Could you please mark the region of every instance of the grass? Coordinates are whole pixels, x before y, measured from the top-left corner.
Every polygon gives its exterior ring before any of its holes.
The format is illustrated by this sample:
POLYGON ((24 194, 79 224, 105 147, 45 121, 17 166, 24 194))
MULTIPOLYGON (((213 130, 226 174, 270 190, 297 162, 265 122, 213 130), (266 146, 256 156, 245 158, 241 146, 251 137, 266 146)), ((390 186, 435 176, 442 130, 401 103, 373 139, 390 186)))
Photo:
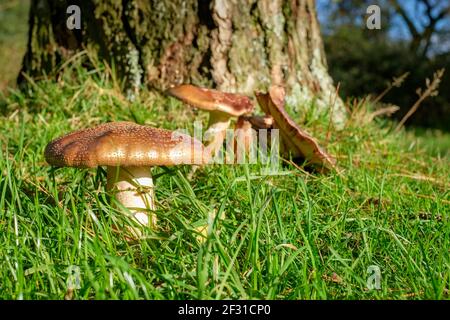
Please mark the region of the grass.
POLYGON ((418 144, 420 148, 424 149, 428 153, 433 156, 438 157, 450 157, 450 134, 437 129, 412 128, 407 131, 406 138, 412 147, 416 144, 418 144))
MULTIPOLYGON (((12 90, 0 105, 0 299, 139 299, 447 299, 450 279, 450 230, 449 157, 440 154, 430 155, 420 143, 413 143, 408 132, 393 133, 393 124, 386 120, 363 121, 368 111, 364 106, 354 111, 344 130, 331 132, 326 148, 337 157, 342 172, 324 175, 308 173, 286 162, 279 175, 263 176, 260 165, 212 165, 201 168, 188 180, 189 166, 155 168, 159 230, 143 229, 146 239, 129 243, 126 233, 114 230, 113 225, 123 226, 134 223, 111 207, 105 189, 106 178, 104 170, 53 169, 44 162, 43 151, 49 141, 70 131, 110 121, 126 120, 170 129, 183 128, 191 130, 194 118, 206 121, 206 114, 196 112, 174 100, 144 91, 137 101, 129 102, 122 97, 105 69, 86 71, 73 62, 58 81, 31 82, 27 90, 12 90), (381 273, 380 290, 368 290, 367 285, 371 266, 378 266, 381 273), (200 243, 195 227, 208 223, 208 238, 200 243), (67 283, 74 280, 73 273, 78 274, 79 288, 69 291, 67 283)), ((302 117, 307 129, 323 143, 327 140, 328 122, 325 117, 302 117)))

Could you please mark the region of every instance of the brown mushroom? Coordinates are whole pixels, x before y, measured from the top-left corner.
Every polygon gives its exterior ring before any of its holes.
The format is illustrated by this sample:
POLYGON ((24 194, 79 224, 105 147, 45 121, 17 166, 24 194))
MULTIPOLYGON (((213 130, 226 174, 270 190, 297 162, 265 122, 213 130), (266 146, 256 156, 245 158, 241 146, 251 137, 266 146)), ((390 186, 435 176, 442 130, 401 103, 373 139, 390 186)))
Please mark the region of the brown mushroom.
POLYGON ((262 109, 267 115, 272 117, 274 122, 273 127, 280 130, 281 141, 284 145, 285 153, 290 153, 295 158, 300 157, 308 161, 306 163, 322 168, 335 168, 335 159, 321 148, 315 139, 295 123, 284 109, 285 101, 285 93, 284 88, 277 86, 271 86, 268 93, 256 93, 257 100, 262 109))
POLYGON ((244 116, 243 118, 251 123, 251 124, 254 129, 271 129, 273 126, 274 121, 272 116, 268 115, 261 116, 257 115, 252 115, 250 116, 244 116))
POLYGON ((226 135, 226 131, 230 124, 231 118, 240 116, 251 113, 254 108, 252 101, 247 97, 242 95, 222 92, 215 90, 202 88, 187 84, 183 84, 172 88, 168 90, 169 94, 179 99, 192 106, 209 112, 209 122, 207 131, 205 133, 205 138, 206 152, 215 157, 222 146, 226 135))
POLYGON ((245 162, 246 156, 248 156, 248 163, 253 163, 256 159, 257 156, 256 153, 257 131, 253 128, 252 124, 247 117, 240 116, 238 119, 235 126, 234 137, 235 135, 234 154, 235 152, 236 163, 241 164, 245 162))
MULTIPOLYGON (((257 147, 258 133, 261 129, 265 130, 273 128, 273 118, 267 115, 261 116, 252 114, 252 115, 239 117, 236 123, 235 128, 235 147, 234 149, 237 163, 243 163, 242 160, 248 155, 250 163, 255 163, 257 155, 256 152, 257 147)), ((270 129, 267 133, 270 138, 270 129)))
POLYGON ((130 122, 111 122, 91 128, 76 131, 56 139, 49 143, 45 150, 46 161, 51 165, 58 167, 67 167, 90 168, 100 166, 107 166, 107 191, 114 194, 119 203, 129 210, 136 220, 144 225, 154 225, 156 221, 154 215, 149 219, 149 211, 155 210, 155 198, 153 181, 150 168, 154 166, 168 166, 182 164, 203 164, 204 147, 201 142, 187 135, 166 130, 143 126, 130 122))

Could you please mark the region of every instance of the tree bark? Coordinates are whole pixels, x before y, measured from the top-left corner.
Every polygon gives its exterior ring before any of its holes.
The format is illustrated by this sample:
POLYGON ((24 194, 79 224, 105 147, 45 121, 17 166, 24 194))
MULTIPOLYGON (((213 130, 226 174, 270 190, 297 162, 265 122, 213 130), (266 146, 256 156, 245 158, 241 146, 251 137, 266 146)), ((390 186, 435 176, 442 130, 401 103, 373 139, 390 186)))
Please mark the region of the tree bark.
POLYGON ((188 83, 251 95, 257 90, 266 91, 271 84, 284 85, 287 91, 287 103, 299 107, 298 112, 311 104, 311 99, 316 99, 315 108, 331 108, 332 117, 338 124, 345 118, 342 100, 338 97, 327 67, 319 26, 316 15, 314 0, 165 0, 153 1, 133 0, 111 1, 89 0, 84 1, 48 0, 34 0, 31 7, 28 51, 24 59, 22 71, 33 77, 52 74, 61 63, 80 50, 87 49, 91 54, 114 64, 118 76, 125 81, 127 93, 135 94, 143 84, 163 91, 174 84, 188 83), (70 30, 66 27, 67 7, 74 4, 81 7, 82 30, 70 30))

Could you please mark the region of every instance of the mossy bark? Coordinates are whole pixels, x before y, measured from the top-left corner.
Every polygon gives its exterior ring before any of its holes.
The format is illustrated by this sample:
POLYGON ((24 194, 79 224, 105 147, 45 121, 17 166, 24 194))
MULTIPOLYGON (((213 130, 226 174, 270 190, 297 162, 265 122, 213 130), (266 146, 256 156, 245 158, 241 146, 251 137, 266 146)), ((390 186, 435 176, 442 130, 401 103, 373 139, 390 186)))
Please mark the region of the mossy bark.
POLYGON ((115 70, 131 92, 136 93, 142 84, 161 90, 180 83, 190 83, 217 88, 221 90, 252 95, 255 90, 266 90, 270 84, 285 85, 289 102, 294 105, 307 105, 313 98, 317 99, 315 106, 319 108, 334 105, 332 114, 337 123, 344 119, 343 103, 336 95, 332 80, 328 73, 319 26, 316 15, 314 0, 165 0, 155 1, 133 0, 111 1, 90 0, 82 1, 68 1, 34 0, 30 14, 30 31, 28 51, 24 60, 23 71, 35 77, 45 74, 52 74, 60 63, 83 48, 115 65, 115 70), (81 30, 69 30, 65 25, 68 15, 65 9, 72 4, 80 5, 82 24, 81 30))

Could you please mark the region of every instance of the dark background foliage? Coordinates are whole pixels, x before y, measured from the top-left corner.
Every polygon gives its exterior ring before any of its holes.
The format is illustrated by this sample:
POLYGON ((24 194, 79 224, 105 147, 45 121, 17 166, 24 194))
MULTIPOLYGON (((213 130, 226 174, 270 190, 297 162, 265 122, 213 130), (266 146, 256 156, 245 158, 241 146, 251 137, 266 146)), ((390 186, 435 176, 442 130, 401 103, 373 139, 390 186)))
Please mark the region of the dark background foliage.
POLYGON ((450 2, 446 0, 429 0, 359 1, 350 0, 332 1, 319 1, 318 5, 330 73, 335 81, 340 83, 340 93, 343 98, 360 97, 370 94, 375 96, 383 91, 392 78, 409 72, 409 76, 400 88, 393 88, 381 101, 398 105, 401 109, 393 116, 401 119, 417 99, 416 89, 425 86, 425 78, 432 78, 434 71, 442 68, 446 69, 440 85, 438 96, 425 100, 415 114, 408 120, 407 125, 436 128, 450 131, 450 36, 450 2), (365 23, 365 10, 369 4, 378 4, 381 9, 381 30, 367 30, 365 23), (429 25, 439 18, 433 27, 429 25))

